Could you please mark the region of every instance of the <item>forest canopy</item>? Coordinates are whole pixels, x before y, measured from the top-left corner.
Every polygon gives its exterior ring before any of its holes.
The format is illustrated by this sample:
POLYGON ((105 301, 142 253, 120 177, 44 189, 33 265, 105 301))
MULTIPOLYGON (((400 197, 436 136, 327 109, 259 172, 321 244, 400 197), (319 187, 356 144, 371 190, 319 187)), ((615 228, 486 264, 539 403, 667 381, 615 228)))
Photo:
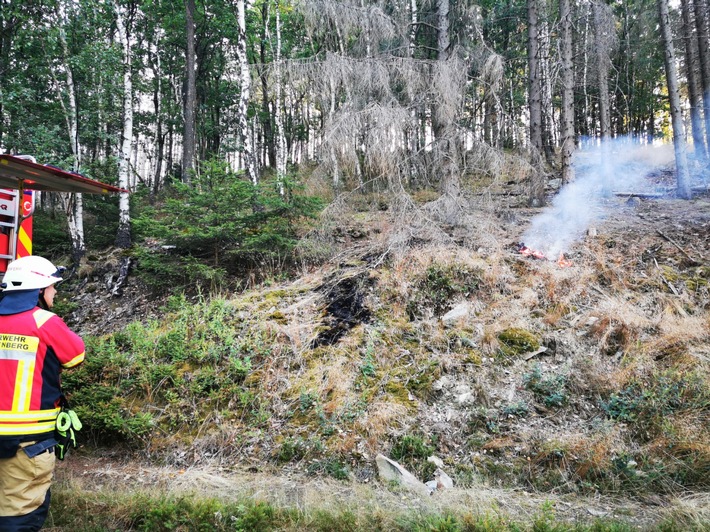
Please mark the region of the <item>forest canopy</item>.
MULTIPOLYGON (((40 161, 118 184, 152 201, 171 186, 201 188, 216 159, 228 166, 234 179, 252 183, 272 180, 281 195, 287 182, 310 181, 311 192, 329 200, 350 191, 410 194, 427 188, 440 194, 427 206, 431 215, 445 223, 456 223, 460 216, 461 180, 468 176, 523 180, 531 204, 544 202, 543 187, 551 177, 573 180, 572 157, 576 148, 613 138, 646 145, 662 138, 676 145, 679 196, 689 196, 688 178, 704 171, 710 127, 710 62, 707 0, 685 0, 669 8, 667 1, 581 2, 414 0, 337 0, 175 1, 13 0, 0 3, 0 152, 32 154, 40 161)), ((43 199, 42 208, 66 213, 75 258, 85 250, 83 198, 51 197, 43 199)), ((115 244, 127 248, 133 239, 129 195, 121 194, 117 207, 115 244)))

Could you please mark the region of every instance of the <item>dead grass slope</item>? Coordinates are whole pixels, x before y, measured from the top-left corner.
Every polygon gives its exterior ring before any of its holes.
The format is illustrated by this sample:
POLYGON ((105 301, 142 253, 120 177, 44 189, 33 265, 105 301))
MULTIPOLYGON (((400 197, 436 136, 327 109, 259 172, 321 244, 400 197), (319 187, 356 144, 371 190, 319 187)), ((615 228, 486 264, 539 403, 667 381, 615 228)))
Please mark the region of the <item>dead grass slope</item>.
MULTIPOLYGON (((687 490, 707 491, 710 474, 710 346, 710 201, 703 195, 693 201, 609 199, 611 214, 568 252, 571 268, 518 255, 515 244, 537 210, 480 198, 464 206, 466 214, 456 228, 435 229, 422 212, 402 216, 402 210, 339 213, 339 226, 327 228, 310 244, 339 247, 340 253, 324 267, 306 269, 297 281, 263 287, 221 299, 183 327, 200 335, 218 308, 236 348, 249 355, 248 370, 230 374, 224 352, 179 364, 173 374, 133 389, 122 404, 126 414, 149 413, 155 429, 140 436, 142 451, 182 469, 202 464, 240 465, 258 471, 298 472, 367 481, 375 478, 374 457, 378 452, 395 457, 426 481, 434 471, 426 456, 439 455, 457 487, 514 487, 551 492, 678 494, 687 490), (462 312, 457 319, 441 319, 455 307, 462 312), (208 362, 215 380, 203 387, 208 362)), ((146 345, 161 345, 182 318, 175 307, 141 332, 146 345)), ((128 318, 136 314, 114 303, 105 314, 128 318)), ((152 363, 176 365, 156 349, 152 363)), ((83 322, 86 331, 96 330, 96 323, 83 322)))

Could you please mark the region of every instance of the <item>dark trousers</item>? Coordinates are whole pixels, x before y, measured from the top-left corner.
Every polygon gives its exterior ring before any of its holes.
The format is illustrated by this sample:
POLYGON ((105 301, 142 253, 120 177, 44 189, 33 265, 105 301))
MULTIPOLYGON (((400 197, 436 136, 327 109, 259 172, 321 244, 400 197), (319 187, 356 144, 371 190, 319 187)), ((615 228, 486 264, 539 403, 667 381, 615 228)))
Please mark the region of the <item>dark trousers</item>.
POLYGON ((41 529, 48 515, 51 496, 49 489, 43 504, 35 510, 26 515, 18 516, 12 516, 6 517, 0 516, 0 532, 34 532, 41 529))

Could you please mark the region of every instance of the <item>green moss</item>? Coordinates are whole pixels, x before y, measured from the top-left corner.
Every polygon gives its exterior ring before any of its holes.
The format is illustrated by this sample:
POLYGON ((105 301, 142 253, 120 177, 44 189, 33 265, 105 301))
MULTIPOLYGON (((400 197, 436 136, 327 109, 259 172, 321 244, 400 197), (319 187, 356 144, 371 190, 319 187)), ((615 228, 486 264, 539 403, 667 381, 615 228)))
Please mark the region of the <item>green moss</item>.
POLYGON ((268 318, 278 323, 283 325, 288 323, 288 320, 282 312, 277 310, 269 315, 268 318))
POLYGON ((385 384, 384 389, 385 393, 388 394, 389 398, 395 402, 401 403, 411 408, 413 401, 410 400, 410 393, 406 386, 400 382, 395 380, 390 380, 385 384))
POLYGON ((483 356, 480 351, 473 349, 466 354, 463 360, 463 364, 470 364, 478 366, 482 365, 483 356))
POLYGON ((540 345, 539 339, 532 333, 524 329, 518 328, 508 328, 499 333, 497 338, 500 344, 498 352, 501 358, 506 359, 539 349, 540 345))

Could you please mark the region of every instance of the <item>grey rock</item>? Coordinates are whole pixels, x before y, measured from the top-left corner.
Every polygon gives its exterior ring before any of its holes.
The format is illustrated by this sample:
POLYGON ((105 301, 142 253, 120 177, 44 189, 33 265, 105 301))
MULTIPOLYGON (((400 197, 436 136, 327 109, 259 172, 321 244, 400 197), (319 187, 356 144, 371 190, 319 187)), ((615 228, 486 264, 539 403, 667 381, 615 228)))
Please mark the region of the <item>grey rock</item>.
POLYGON ((427 486, 408 471, 397 462, 388 458, 381 454, 377 454, 376 461, 380 477, 384 480, 395 482, 405 488, 421 495, 430 495, 431 491, 427 486))

